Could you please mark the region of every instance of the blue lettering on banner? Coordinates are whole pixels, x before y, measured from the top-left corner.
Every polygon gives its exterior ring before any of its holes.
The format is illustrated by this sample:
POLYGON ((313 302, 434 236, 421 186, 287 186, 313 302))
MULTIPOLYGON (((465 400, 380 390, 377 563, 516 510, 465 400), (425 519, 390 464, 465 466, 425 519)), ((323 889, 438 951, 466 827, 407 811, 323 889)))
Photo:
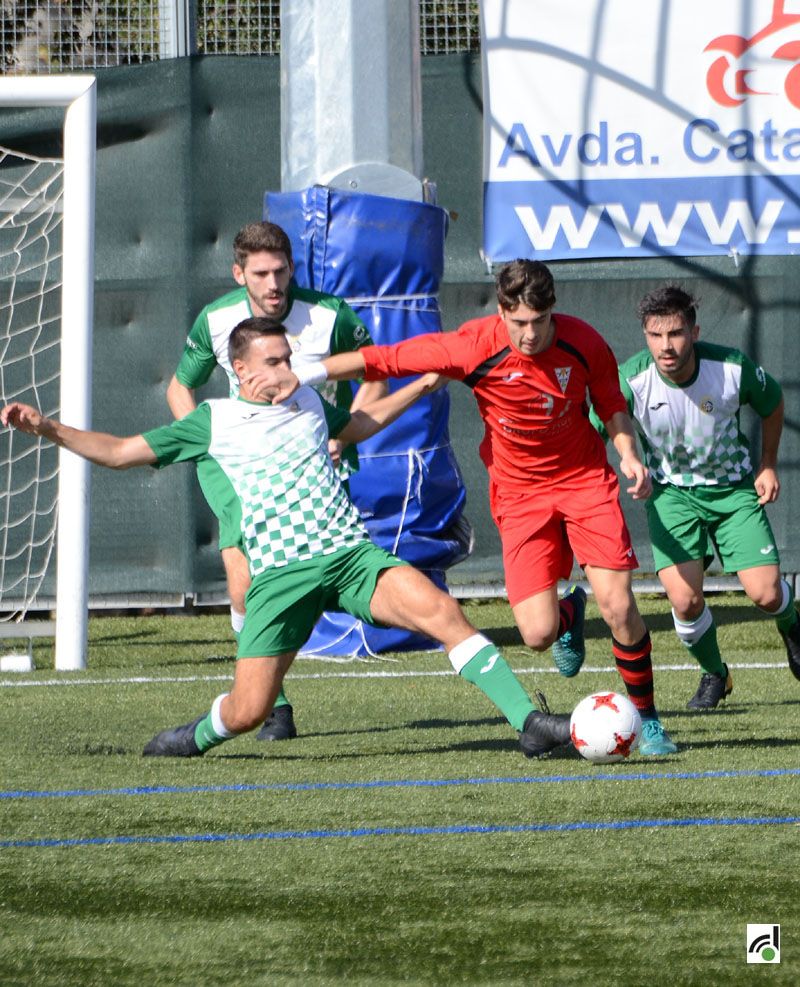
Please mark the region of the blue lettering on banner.
POLYGON ((710 164, 724 157, 733 162, 778 162, 782 160, 792 162, 800 160, 800 128, 790 128, 783 132, 776 129, 771 119, 766 120, 758 130, 746 129, 735 129, 725 133, 713 119, 695 119, 688 124, 683 133, 683 149, 688 159, 695 163, 710 164))
MULTIPOLYGON (((686 256, 738 253, 794 254, 800 252, 800 176, 749 176, 694 178, 597 179, 578 181, 491 182, 484 185, 485 256, 499 262, 522 256, 541 259, 675 255, 686 256)), ((702 156, 716 150, 727 154, 714 142, 711 121, 697 121, 687 127, 693 153, 702 156)), ((748 150, 752 143, 745 136, 737 147, 748 150)), ((600 153, 600 145, 595 145, 594 154, 600 153)))
MULTIPOLYGON (((612 134, 606 121, 601 121, 579 135, 568 133, 556 135, 530 132, 522 122, 516 122, 511 126, 497 163, 498 170, 507 168, 512 161, 521 160, 534 168, 554 169, 577 162, 583 166, 592 168, 613 165, 624 167, 645 164, 645 147, 642 135, 631 130, 612 134)), ((699 118, 691 121, 683 130, 682 149, 687 160, 695 164, 708 165, 726 159, 731 162, 755 163, 800 162, 800 127, 779 130, 770 118, 749 128, 737 128, 726 131, 713 119, 699 118)), ((648 163, 658 164, 658 154, 647 159, 648 163)))
POLYGON ((644 157, 642 135, 630 131, 610 135, 607 121, 600 121, 595 127, 576 136, 571 133, 555 136, 548 134, 530 134, 523 123, 517 122, 511 126, 497 164, 497 168, 506 168, 512 159, 522 159, 533 167, 559 167, 573 157, 584 166, 607 166, 613 161, 616 165, 625 166, 643 163, 644 157))

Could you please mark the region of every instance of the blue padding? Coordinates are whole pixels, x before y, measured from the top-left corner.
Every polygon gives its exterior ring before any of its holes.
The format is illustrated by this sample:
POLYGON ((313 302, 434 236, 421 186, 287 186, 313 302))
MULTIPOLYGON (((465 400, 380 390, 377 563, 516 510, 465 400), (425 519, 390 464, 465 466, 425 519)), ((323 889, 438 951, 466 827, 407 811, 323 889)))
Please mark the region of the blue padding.
MULTIPOLYGON (((296 279, 302 286, 344 297, 366 325, 375 343, 387 344, 424 333, 442 331, 437 295, 443 271, 447 215, 441 208, 425 203, 352 193, 316 186, 299 192, 266 194, 263 217, 285 228, 293 244, 296 279)), ((468 528, 462 517, 466 493, 448 433, 449 397, 445 389, 421 399, 394 424, 359 446, 360 470, 350 480, 351 492, 374 542, 425 571, 439 586, 446 588, 444 570, 467 555, 468 528)), ((344 613, 325 613, 302 653, 359 656, 385 651, 430 649, 438 645, 421 635, 362 624, 344 613)))

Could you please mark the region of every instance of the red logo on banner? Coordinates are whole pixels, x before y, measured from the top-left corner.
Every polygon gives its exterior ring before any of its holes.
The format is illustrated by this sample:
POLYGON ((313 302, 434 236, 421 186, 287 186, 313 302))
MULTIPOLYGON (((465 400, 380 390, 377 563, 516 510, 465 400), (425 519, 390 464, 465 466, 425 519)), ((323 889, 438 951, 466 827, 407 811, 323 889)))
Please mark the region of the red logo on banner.
POLYGON ((727 108, 742 105, 749 96, 776 95, 773 89, 761 89, 755 76, 758 68, 753 63, 780 60, 796 63, 789 68, 783 83, 783 88, 790 103, 800 109, 800 14, 788 14, 784 9, 787 0, 773 0, 772 20, 750 38, 731 34, 718 36, 706 46, 705 51, 720 51, 724 53, 711 64, 707 74, 708 91, 715 102, 727 108))

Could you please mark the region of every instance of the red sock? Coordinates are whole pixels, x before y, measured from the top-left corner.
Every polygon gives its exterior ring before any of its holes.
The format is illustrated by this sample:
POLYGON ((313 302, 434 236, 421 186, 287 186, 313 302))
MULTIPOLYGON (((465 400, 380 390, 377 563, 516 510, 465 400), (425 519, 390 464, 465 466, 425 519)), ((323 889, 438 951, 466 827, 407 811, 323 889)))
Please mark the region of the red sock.
POLYGON ((649 632, 646 632, 643 638, 635 645, 623 645, 612 637, 612 649, 618 671, 623 680, 629 697, 642 715, 653 717, 657 715, 654 702, 654 687, 651 654, 651 642, 649 632))
POLYGON ((574 619, 574 607, 572 598, 559 600, 559 622, 558 637, 560 637, 568 630, 572 627, 574 619))

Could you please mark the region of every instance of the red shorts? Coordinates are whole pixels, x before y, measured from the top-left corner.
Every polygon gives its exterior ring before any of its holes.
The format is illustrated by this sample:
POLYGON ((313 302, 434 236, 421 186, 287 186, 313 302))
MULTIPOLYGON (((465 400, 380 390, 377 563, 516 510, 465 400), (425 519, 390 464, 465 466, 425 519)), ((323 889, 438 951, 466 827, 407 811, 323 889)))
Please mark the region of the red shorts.
POLYGON ((631 570, 639 567, 619 501, 619 484, 611 466, 604 469, 576 472, 573 476, 548 482, 532 481, 530 494, 500 494, 495 485, 490 483, 490 501, 493 515, 501 536, 507 595, 512 606, 555 585, 559 579, 569 579, 573 564, 573 553, 581 567, 589 565, 612 570, 631 570))

